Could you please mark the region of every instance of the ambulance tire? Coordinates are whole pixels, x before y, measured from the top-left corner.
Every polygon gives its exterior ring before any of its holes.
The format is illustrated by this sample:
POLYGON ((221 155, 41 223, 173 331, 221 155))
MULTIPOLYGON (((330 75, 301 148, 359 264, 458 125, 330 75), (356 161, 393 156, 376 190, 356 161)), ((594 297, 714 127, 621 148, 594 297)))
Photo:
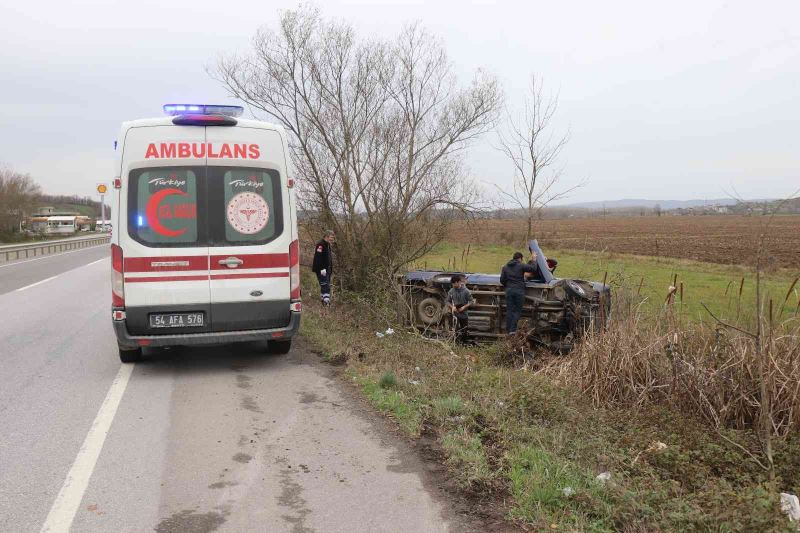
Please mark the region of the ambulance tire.
POLYGON ((268 341, 267 352, 271 354, 280 355, 288 354, 291 348, 292 341, 290 340, 276 341, 272 340, 268 341))
POLYGON ((133 349, 124 349, 121 347, 119 347, 119 355, 121 363, 135 363, 141 361, 142 357, 142 349, 141 347, 133 349))

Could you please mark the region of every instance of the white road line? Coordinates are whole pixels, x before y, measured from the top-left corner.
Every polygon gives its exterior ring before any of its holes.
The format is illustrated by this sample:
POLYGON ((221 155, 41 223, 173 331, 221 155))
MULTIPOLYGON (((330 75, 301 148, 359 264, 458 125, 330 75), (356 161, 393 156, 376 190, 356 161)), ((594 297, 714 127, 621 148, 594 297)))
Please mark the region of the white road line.
MULTIPOLYGON (((14 290, 14 292, 18 292, 26 290, 33 287, 44 283, 54 279, 64 274, 58 274, 58 275, 50 277, 20 288, 14 290)), ((107 261, 105 257, 82 266, 87 267, 96 264, 102 261, 107 261)))
POLYGON ((26 290, 33 287, 44 283, 54 279, 60 275, 56 275, 45 279, 17 289, 16 288, 14 292, 18 292, 26 290))
POLYGON ((122 364, 108 392, 84 441, 57 497, 41 529, 41 533, 65 533, 69 532, 76 513, 80 505, 116 413, 134 368, 134 364, 122 364))
POLYGON ((82 248, 70 251, 57 254, 47 255, 33 259, 29 259, 21 261, 16 261, 8 263, 9 264, 0 265, 0 268, 8 267, 50 258, 93 249, 94 248, 98 248, 105 245, 97 245, 99 246, 94 246, 82 248))

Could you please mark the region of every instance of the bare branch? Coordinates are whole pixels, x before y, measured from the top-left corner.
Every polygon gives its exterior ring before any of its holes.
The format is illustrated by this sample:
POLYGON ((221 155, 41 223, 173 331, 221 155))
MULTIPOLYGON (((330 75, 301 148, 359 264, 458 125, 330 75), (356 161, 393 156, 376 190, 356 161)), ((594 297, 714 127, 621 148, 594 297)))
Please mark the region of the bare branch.
POLYGON ((418 24, 406 26, 395 39, 362 39, 349 24, 324 20, 317 9, 305 7, 283 13, 277 27, 258 30, 250 54, 220 59, 212 74, 236 97, 247 103, 250 108, 283 125, 291 137, 292 158, 299 185, 299 201, 312 224, 337 230, 337 251, 346 283, 353 287, 365 284, 378 272, 389 275, 431 250, 443 237, 455 213, 471 210, 477 187, 466 175, 461 161, 463 149, 493 126, 502 98, 496 79, 479 71, 468 86, 459 86, 442 43, 418 24))
POLYGON ((533 75, 527 97, 520 112, 515 113, 506 108, 506 125, 497 134, 499 143, 498 148, 512 164, 514 171, 512 179, 512 192, 499 189, 502 197, 518 206, 526 214, 528 229, 526 238, 531 239, 533 230, 533 221, 549 203, 568 194, 584 184, 582 183, 552 194, 551 189, 558 184, 562 172, 553 168, 568 140, 568 134, 556 136, 552 130, 552 120, 557 109, 558 97, 548 98, 543 95, 543 83, 533 75))

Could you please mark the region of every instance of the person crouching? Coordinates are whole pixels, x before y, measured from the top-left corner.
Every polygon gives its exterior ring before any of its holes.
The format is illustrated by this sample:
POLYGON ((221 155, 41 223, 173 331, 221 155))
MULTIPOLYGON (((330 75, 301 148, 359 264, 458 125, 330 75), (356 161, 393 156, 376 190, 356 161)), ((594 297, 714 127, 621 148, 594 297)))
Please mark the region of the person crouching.
POLYGON ((452 288, 448 291, 447 298, 447 303, 455 320, 456 332, 456 339, 459 344, 468 344, 468 318, 467 309, 476 302, 475 301, 470 291, 465 287, 464 280, 464 276, 460 274, 456 274, 451 277, 452 288))

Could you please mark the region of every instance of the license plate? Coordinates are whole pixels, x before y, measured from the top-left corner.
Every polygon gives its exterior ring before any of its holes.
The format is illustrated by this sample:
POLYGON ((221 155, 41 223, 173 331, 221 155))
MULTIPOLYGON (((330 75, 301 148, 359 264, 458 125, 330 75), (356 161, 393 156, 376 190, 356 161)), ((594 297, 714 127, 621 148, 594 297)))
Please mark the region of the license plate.
POLYGON ((150 328, 169 328, 192 327, 202 327, 204 324, 204 313, 173 313, 171 314, 153 314, 149 315, 150 323, 150 328))

